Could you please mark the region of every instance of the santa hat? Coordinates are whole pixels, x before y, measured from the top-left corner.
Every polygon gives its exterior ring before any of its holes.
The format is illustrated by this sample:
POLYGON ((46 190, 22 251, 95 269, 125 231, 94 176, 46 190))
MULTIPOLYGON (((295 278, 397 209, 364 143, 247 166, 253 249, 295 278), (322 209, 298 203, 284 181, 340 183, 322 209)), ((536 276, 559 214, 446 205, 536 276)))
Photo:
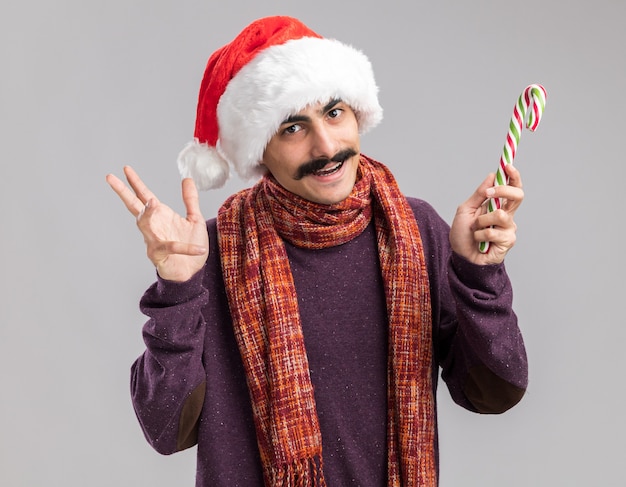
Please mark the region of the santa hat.
POLYGON ((364 54, 352 47, 335 40, 323 38, 296 19, 282 16, 259 19, 248 26, 230 43, 217 50, 208 60, 199 94, 194 139, 178 155, 178 166, 182 177, 193 177, 199 189, 203 190, 221 187, 229 177, 229 164, 244 180, 262 175, 265 170, 260 164, 267 144, 285 119, 311 104, 340 99, 349 105, 356 114, 360 133, 364 133, 382 120, 382 111, 377 98, 378 91, 371 66, 364 54))

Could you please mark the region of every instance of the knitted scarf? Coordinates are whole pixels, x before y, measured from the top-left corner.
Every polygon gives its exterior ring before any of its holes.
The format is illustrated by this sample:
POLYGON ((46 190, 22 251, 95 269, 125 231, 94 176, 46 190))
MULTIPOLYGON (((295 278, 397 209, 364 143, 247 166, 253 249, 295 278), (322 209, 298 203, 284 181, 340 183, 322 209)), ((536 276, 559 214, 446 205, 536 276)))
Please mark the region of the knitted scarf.
POLYGON ((218 211, 218 236, 224 280, 235 333, 245 369, 266 487, 326 486, 323 470, 322 441, 294 284, 283 239, 303 248, 318 249, 339 245, 357 237, 374 217, 380 263, 388 313, 389 346, 388 355, 388 487, 433 486, 437 484, 434 450, 435 420, 432 380, 432 344, 429 284, 420 235, 413 213, 388 168, 362 154, 356 182, 347 200, 331 205, 320 205, 296 196, 281 187, 272 176, 267 175, 253 187, 231 196, 218 211))

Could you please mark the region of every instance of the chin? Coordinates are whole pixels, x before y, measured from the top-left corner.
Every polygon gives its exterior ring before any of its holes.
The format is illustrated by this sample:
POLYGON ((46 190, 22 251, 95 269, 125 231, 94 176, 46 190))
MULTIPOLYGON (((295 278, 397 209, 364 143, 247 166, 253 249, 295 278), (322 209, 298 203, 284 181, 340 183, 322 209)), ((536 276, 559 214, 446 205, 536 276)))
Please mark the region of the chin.
POLYGON ((345 200, 352 192, 354 185, 354 181, 350 184, 346 184, 341 187, 335 188, 331 190, 328 187, 326 191, 320 191, 313 194, 311 199, 316 202, 322 204, 331 205, 339 203, 345 200))

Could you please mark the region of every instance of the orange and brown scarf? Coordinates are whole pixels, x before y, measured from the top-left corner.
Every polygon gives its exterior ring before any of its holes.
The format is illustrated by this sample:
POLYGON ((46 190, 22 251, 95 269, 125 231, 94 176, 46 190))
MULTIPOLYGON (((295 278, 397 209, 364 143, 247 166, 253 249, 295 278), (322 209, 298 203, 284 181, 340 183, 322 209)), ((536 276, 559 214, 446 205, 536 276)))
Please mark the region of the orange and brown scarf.
POLYGON ((434 446, 435 419, 432 383, 432 343, 429 283, 420 235, 413 213, 386 166, 362 155, 356 184, 350 196, 338 204, 321 206, 286 191, 268 174, 258 184, 229 198, 218 212, 219 246, 225 284, 235 332, 246 374, 266 486, 276 487, 307 486, 325 486, 322 456, 322 441, 294 284, 283 239, 303 248, 318 249, 340 245, 358 236, 374 218, 389 321, 388 380, 388 486, 433 486, 437 485, 434 446))

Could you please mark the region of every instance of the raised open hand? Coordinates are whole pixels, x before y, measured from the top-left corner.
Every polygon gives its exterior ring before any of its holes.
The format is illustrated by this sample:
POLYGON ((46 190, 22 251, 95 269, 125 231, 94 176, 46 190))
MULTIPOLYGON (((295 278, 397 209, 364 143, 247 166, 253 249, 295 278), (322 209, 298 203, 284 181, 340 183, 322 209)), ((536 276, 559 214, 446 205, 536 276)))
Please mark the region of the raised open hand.
POLYGON ((188 178, 182 180, 182 196, 186 211, 185 218, 179 215, 166 205, 161 203, 143 182, 131 167, 125 166, 124 172, 130 188, 122 181, 112 174, 106 175, 106 181, 117 194, 134 217, 146 243, 148 257, 156 267, 160 278, 181 282, 189 279, 204 266, 208 256, 209 244, 206 224, 200 210, 198 193, 194 181, 188 178))

